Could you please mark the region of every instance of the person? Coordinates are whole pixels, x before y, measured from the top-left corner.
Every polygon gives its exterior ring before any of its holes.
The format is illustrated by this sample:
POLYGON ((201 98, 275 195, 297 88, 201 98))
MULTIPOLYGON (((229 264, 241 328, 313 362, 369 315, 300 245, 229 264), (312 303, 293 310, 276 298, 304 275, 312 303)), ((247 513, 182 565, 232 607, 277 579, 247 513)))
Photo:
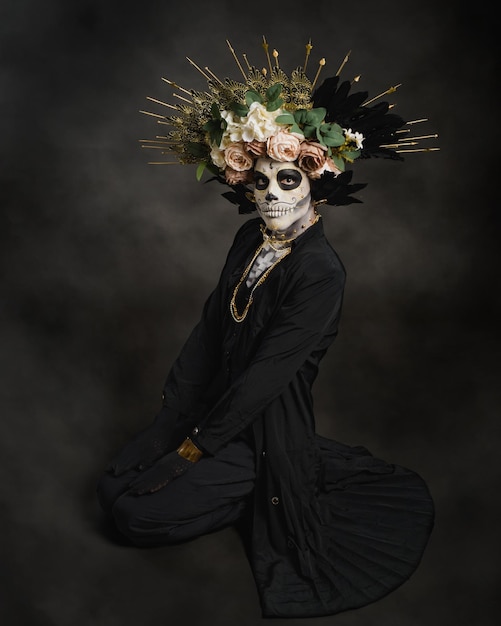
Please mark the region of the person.
POLYGON ((175 152, 181 163, 197 163, 214 172, 214 179, 232 186, 225 196, 245 214, 256 208, 258 215, 247 220, 237 231, 216 287, 205 302, 201 317, 172 366, 165 383, 162 406, 156 418, 116 455, 97 484, 99 501, 124 536, 139 547, 183 542, 234 524, 243 538, 258 590, 263 617, 310 617, 328 615, 363 606, 382 597, 406 581, 419 564, 433 526, 434 506, 427 485, 416 472, 375 458, 367 449, 331 440, 316 433, 312 391, 321 359, 338 334, 345 282, 345 268, 324 234, 319 205, 357 202, 352 194, 364 185, 351 185, 351 172, 344 169, 358 157, 379 156, 399 158, 397 132, 404 120, 390 113, 387 102, 369 106, 366 93, 349 95, 349 86, 334 76, 315 89, 303 70, 297 70, 292 80, 270 63, 269 73, 250 68, 244 84, 220 80, 207 73, 210 90, 205 96, 191 91, 192 103, 179 105, 180 116, 160 119, 175 126, 168 140, 157 139, 167 152, 175 152))

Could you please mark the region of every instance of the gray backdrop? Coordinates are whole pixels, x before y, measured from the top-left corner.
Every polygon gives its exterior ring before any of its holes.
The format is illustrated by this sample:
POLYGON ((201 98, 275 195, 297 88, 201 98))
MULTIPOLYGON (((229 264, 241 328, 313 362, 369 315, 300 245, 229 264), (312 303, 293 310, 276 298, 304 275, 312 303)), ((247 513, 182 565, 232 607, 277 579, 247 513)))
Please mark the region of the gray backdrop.
POLYGON ((497 320, 499 311, 499 215, 494 165, 499 143, 494 46, 497 36, 492 18, 477 3, 393 0, 286 2, 174 2, 0 0, 0 141, 2 290, 1 309, 1 595, 0 621, 5 625, 110 626, 193 624, 254 626, 262 622, 251 574, 236 535, 230 529, 179 547, 139 550, 117 544, 104 532, 94 494, 96 478, 111 455, 158 411, 164 378, 216 280, 236 228, 245 220, 221 195, 221 185, 196 183, 194 167, 149 167, 137 140, 157 133, 153 120, 139 114, 148 96, 170 99, 163 75, 187 87, 204 88, 203 78, 187 63, 186 56, 224 76, 240 77, 224 40, 257 64, 264 65, 261 37, 265 34, 287 72, 303 62, 305 43, 312 37, 311 72, 322 55, 327 59, 324 77, 334 73, 348 49, 353 51, 342 77, 362 75, 360 86, 374 95, 401 81, 394 109, 408 119, 429 117, 428 130, 440 132, 440 152, 408 156, 404 164, 379 161, 356 164, 356 181, 370 183, 359 195, 364 204, 322 210, 327 235, 346 265, 348 280, 340 336, 326 358, 314 390, 319 433, 348 443, 365 445, 376 455, 417 470, 428 482, 437 504, 436 527, 419 570, 401 589, 372 606, 327 619, 284 621, 303 625, 492 626, 498 609, 499 425, 497 320))

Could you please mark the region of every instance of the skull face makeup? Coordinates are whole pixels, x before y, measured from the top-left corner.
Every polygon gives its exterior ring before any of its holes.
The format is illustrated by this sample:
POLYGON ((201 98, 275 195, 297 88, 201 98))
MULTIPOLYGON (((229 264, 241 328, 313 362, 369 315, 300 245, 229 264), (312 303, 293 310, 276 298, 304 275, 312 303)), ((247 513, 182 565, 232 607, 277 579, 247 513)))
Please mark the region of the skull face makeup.
POLYGON ((255 189, 254 194, 258 213, 262 217, 268 229, 275 231, 284 232, 294 224, 299 222, 313 211, 313 207, 311 203, 310 185, 308 177, 294 162, 280 162, 265 158, 261 158, 256 161, 255 168, 255 189))

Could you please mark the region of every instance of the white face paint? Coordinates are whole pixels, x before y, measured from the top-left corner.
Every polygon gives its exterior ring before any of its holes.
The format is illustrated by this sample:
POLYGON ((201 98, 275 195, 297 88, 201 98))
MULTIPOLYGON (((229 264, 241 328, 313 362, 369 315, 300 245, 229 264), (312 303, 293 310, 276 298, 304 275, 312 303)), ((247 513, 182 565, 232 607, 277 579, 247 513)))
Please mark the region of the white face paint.
POLYGON ((254 194, 258 212, 264 221, 268 229, 275 231, 284 232, 307 215, 312 207, 311 203, 310 184, 307 175, 296 165, 292 162, 278 162, 268 158, 261 158, 256 161, 254 170, 255 180, 255 189, 254 194))

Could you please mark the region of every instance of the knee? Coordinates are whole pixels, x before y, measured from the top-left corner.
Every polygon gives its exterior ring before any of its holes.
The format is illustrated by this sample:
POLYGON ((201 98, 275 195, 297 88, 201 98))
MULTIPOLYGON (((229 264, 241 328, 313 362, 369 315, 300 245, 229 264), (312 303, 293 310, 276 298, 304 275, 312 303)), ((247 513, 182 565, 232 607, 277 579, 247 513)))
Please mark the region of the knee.
POLYGON ((184 530, 187 525, 186 522, 168 518, 166 509, 159 518, 158 510, 150 505, 149 496, 134 496, 126 494, 116 500, 112 508, 112 514, 117 528, 126 538, 138 547, 175 544, 190 538, 184 536, 184 530))
POLYGON ((108 472, 105 472, 101 477, 98 482, 96 491, 98 500, 102 508, 107 514, 111 514, 115 503, 128 489, 130 483, 137 475, 136 471, 131 470, 118 476, 108 472))
POLYGON ((160 528, 160 525, 149 515, 147 505, 146 496, 134 496, 126 494, 117 499, 114 503, 112 509, 112 514, 116 525, 119 531, 128 539, 137 546, 148 546, 167 542, 168 530, 166 527, 160 528), (161 538, 157 535, 161 531, 161 538))

